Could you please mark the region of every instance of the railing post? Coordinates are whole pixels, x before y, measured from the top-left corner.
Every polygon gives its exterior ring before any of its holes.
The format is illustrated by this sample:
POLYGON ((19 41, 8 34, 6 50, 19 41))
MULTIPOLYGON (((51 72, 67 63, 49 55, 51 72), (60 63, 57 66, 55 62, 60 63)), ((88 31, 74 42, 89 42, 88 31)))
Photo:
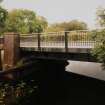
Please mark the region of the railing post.
POLYGON ((3 70, 7 70, 11 68, 15 67, 18 62, 20 58, 20 41, 19 34, 12 32, 8 33, 5 33, 4 36, 4 51, 3 66, 3 70))
POLYGON ((2 70, 2 50, 0 48, 0 70, 2 70))
POLYGON ((38 51, 41 51, 40 41, 41 41, 40 35, 39 31, 37 35, 38 39, 38 51))
POLYGON ((68 32, 66 31, 64 32, 65 36, 65 52, 68 52, 68 32))

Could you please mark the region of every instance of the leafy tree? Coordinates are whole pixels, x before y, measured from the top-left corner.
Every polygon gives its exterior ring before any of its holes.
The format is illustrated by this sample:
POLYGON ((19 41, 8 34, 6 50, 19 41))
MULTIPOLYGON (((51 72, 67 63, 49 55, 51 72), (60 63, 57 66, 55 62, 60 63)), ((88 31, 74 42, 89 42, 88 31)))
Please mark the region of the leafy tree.
POLYGON ((6 21, 7 11, 1 7, 0 8, 0 27, 4 27, 5 19, 6 21))
POLYGON ((97 15, 98 23, 99 23, 101 27, 105 27, 105 8, 99 8, 96 13, 97 15))
POLYGON ((52 24, 50 27, 48 27, 47 31, 55 31, 55 32, 59 31, 63 31, 67 30, 65 31, 79 30, 86 30, 87 28, 87 27, 86 23, 76 20, 71 20, 73 21, 59 23, 52 24))
POLYGON ((97 57, 97 58, 102 64, 103 69, 105 70, 105 28, 102 26, 105 26, 105 8, 101 8, 97 10, 98 21, 100 25, 102 28, 101 30, 95 30, 93 34, 94 38, 98 43, 98 45, 96 45, 96 47, 92 50, 92 54, 97 57))
MULTIPOLYGON (((4 31, 6 18, 7 16, 7 11, 0 6, 0 34, 4 31)), ((2 1, 3 0, 0 0, 0 4, 2 1)))
MULTIPOLYGON (((42 30, 46 27, 45 26, 41 24, 44 24, 44 18, 43 20, 39 20, 39 18, 37 17, 35 12, 30 10, 24 9, 15 9, 11 11, 8 13, 8 15, 6 23, 6 30, 11 32, 12 30, 14 32, 27 33, 39 32, 44 31, 42 30)), ((47 20, 46 23, 47 25, 47 20)))
POLYGON ((41 32, 45 31, 48 25, 48 23, 46 19, 46 18, 43 17, 43 16, 40 16, 36 17, 36 22, 35 26, 36 28, 36 32, 41 32))

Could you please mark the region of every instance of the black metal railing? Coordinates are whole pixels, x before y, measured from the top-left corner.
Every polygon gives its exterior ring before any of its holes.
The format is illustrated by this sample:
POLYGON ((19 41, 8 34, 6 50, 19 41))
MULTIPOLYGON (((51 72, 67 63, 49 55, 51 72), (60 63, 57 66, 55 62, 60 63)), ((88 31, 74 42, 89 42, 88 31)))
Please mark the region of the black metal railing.
MULTIPOLYGON (((97 40, 91 38, 91 31, 84 30, 80 31, 80 30, 78 31, 70 31, 54 32, 50 32, 38 33, 24 34, 20 34, 20 47, 30 48, 34 48, 38 51, 43 51, 41 50, 47 48, 51 48, 54 49, 52 48, 59 49, 65 49, 62 51, 68 52, 68 49, 71 48, 94 48, 95 46, 100 44, 100 43, 96 41, 97 40)), ((0 44, 3 44, 4 38, 2 37, 0 37, 0 44)))
POLYGON ((81 30, 83 31, 71 31, 59 32, 55 32, 35 33, 28 35, 30 34, 23 34, 20 36, 21 46, 22 47, 32 47, 37 49, 35 50, 41 51, 41 49, 46 48, 50 48, 54 49, 52 48, 64 49, 65 52, 68 52, 68 49, 71 48, 93 48, 98 44, 100 44, 96 42, 98 41, 93 40, 90 36, 91 32, 86 30, 81 30))

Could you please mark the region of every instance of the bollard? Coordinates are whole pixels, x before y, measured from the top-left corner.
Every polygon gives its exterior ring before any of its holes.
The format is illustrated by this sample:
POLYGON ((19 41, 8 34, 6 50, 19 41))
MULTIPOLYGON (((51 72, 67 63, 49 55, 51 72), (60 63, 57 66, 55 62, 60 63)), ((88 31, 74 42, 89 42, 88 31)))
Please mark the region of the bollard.
POLYGON ((5 33, 4 36, 4 51, 3 66, 3 70, 7 70, 15 67, 20 58, 20 43, 19 34, 17 33, 12 32, 8 33, 5 33))

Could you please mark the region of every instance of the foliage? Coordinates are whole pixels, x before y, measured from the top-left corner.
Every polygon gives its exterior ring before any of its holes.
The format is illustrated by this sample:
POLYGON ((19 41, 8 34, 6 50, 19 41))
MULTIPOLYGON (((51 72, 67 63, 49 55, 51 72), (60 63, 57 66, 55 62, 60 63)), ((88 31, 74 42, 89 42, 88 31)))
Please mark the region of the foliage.
POLYGON ((43 17, 43 16, 40 16, 36 17, 36 30, 37 28, 36 32, 42 32, 46 30, 48 23, 46 19, 46 18, 43 17))
POLYGON ((87 27, 86 23, 76 20, 71 20, 73 21, 59 23, 52 24, 52 25, 48 27, 47 31, 49 32, 53 32, 51 31, 55 32, 62 31, 66 31, 79 30, 86 30, 87 28, 87 27))
POLYGON ((97 61, 98 59, 101 64, 102 62, 102 67, 104 71, 105 69, 105 43, 103 47, 103 45, 96 46, 96 49, 95 47, 93 51, 92 49, 92 53, 97 59, 97 61))
MULTIPOLYGON (((105 60, 105 55, 104 57, 105 51, 105 29, 104 29, 100 31, 95 30, 92 34, 92 38, 98 43, 92 51, 93 55, 95 55, 97 58, 101 63, 105 63, 105 62, 101 62, 105 60)), ((103 65, 104 67, 104 64, 103 65)))
POLYGON ((1 35, 4 30, 5 28, 5 23, 7 15, 7 11, 1 7, 0 8, 0 33, 1 35))
POLYGON ((98 43, 94 49, 92 50, 92 54, 97 57, 97 58, 102 64, 103 69, 105 70, 105 28, 104 30, 105 24, 105 8, 99 8, 97 11, 97 18, 100 25, 102 29, 100 30, 94 30, 93 33, 92 38, 98 42, 98 43))
POLYGON ((105 8, 98 8, 97 13, 96 11, 98 22, 99 23, 101 27, 105 27, 105 8))
MULTIPOLYGON (((0 86, 0 104, 5 105, 21 105, 19 104, 23 105, 21 104, 25 102, 23 102, 24 100, 24 99, 37 90, 37 85, 36 85, 34 80, 31 80, 27 82, 25 81, 21 81, 17 83, 13 84, 9 83, 5 82, 7 83, 1 83, 0 86)), ((26 103, 28 100, 25 100, 26 103)))
POLYGON ((13 32, 26 33, 27 33, 42 32, 47 26, 47 22, 45 18, 41 18, 40 16, 40 19, 37 15, 36 17, 36 13, 33 11, 25 9, 15 9, 11 11, 8 13, 8 14, 6 22, 6 31, 12 32, 13 30, 13 32))

